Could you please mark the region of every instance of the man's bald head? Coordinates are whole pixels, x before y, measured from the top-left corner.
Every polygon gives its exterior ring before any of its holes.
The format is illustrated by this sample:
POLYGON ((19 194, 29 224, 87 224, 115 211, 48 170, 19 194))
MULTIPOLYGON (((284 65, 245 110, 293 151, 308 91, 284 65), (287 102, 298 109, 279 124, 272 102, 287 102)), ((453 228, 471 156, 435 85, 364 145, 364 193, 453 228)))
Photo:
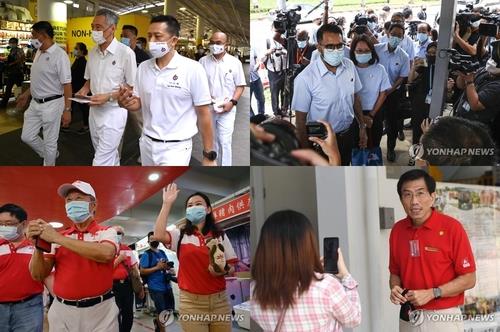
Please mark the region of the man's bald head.
POLYGON ((301 30, 297 35, 297 39, 300 40, 305 41, 303 40, 308 40, 309 36, 308 31, 306 30, 301 30))
POLYGON ((227 35, 223 32, 219 31, 214 33, 213 33, 210 39, 210 43, 221 45, 226 45, 227 43, 227 35))

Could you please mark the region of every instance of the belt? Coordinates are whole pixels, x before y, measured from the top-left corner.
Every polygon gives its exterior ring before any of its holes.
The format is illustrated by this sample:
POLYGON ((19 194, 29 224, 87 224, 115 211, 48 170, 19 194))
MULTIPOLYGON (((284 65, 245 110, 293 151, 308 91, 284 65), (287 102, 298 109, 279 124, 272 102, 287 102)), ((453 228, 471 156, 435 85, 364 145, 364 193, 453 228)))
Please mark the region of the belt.
POLYGON ((26 302, 40 295, 41 295, 41 293, 37 293, 27 297, 21 300, 16 301, 0 302, 0 304, 16 304, 26 302))
POLYGON ((155 142, 168 143, 174 143, 184 141, 182 140, 163 140, 157 139, 145 134, 145 136, 146 136, 150 139, 155 142))
POLYGON ((114 296, 114 295, 111 290, 110 291, 103 295, 97 297, 84 299, 80 300, 66 300, 61 298, 57 296, 58 301, 64 304, 72 306, 81 307, 90 307, 100 303, 114 296))
POLYGON ((64 96, 62 95, 55 95, 57 96, 53 96, 40 99, 34 98, 33 98, 36 102, 40 104, 50 101, 58 99, 64 96))

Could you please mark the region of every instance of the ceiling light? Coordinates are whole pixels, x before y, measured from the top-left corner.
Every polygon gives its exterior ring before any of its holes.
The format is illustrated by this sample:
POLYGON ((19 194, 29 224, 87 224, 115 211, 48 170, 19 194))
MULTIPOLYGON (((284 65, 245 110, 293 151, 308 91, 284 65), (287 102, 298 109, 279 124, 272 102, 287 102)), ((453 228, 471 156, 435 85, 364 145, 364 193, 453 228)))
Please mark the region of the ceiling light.
POLYGON ((54 228, 60 228, 64 226, 62 223, 58 222, 49 222, 49 226, 50 225, 54 228))
POLYGON ((73 1, 71 0, 64 0, 63 2, 66 4, 73 4, 73 1))
POLYGON ((188 9, 185 7, 180 7, 179 9, 180 11, 184 11, 188 9))
POLYGON ((140 11, 142 12, 140 13, 148 13, 148 10, 144 9, 140 11))
POLYGON ((148 176, 148 180, 152 182, 157 181, 160 177, 161 176, 157 173, 153 173, 148 176))
POLYGON ((75 8, 79 8, 81 6, 77 3, 73 3, 73 7, 75 8))

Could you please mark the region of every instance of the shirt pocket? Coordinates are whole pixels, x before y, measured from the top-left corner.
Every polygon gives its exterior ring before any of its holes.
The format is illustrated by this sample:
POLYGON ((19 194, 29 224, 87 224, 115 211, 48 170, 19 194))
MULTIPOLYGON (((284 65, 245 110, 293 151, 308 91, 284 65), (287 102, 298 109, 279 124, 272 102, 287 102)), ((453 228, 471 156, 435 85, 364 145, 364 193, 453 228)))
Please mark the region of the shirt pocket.
MULTIPOLYGON (((123 65, 118 63, 114 64, 116 65, 111 65, 109 69, 109 76, 111 81, 114 82, 118 82, 118 84, 119 84, 125 81, 124 72, 125 70, 123 65)), ((111 87, 114 88, 116 87, 111 87)))

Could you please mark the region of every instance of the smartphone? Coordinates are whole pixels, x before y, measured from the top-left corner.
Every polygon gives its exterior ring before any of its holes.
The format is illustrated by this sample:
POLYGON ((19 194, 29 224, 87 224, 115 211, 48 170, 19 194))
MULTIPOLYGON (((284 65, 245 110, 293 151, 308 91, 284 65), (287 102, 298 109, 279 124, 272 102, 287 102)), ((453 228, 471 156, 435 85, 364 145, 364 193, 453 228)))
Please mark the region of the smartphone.
POLYGON ((337 237, 329 237, 324 239, 323 247, 324 251, 324 268, 326 273, 338 274, 338 260, 339 238, 337 237))
POLYGON ((496 37, 496 36, 498 32, 498 26, 495 24, 485 23, 481 23, 479 26, 479 35, 485 36, 496 37))
POLYGON ((307 122, 306 125, 307 136, 310 137, 314 137, 323 138, 327 136, 327 131, 326 126, 319 122, 307 122))
POLYGON ((35 246, 36 248, 48 253, 52 252, 51 251, 51 243, 48 242, 44 240, 39 237, 37 237, 35 242, 35 246))

